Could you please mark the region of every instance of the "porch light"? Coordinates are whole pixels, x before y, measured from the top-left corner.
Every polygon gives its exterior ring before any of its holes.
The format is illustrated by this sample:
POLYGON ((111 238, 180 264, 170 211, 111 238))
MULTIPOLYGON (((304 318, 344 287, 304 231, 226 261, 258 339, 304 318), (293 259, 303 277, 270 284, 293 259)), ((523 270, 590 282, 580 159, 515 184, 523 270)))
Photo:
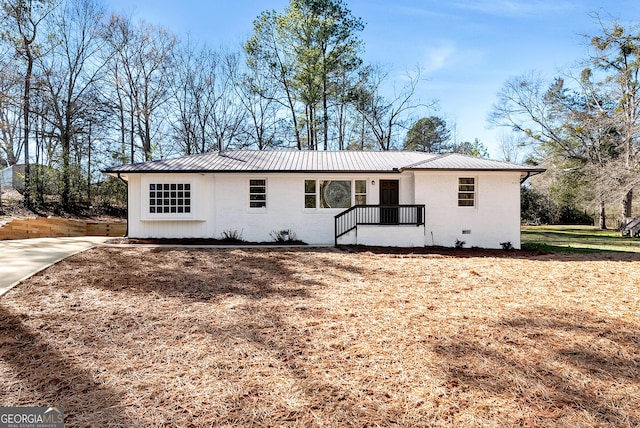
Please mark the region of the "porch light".
POLYGON ((371 185, 375 185, 375 180, 371 180, 371 185))

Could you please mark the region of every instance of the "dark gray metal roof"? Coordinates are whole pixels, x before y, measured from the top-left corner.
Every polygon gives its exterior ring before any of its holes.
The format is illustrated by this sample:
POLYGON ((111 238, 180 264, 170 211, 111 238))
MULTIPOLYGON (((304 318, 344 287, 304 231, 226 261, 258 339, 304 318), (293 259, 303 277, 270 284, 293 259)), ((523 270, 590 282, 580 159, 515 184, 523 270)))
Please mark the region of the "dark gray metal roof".
POLYGON ((510 163, 478 158, 457 154, 438 154, 419 152, 398 151, 376 152, 352 151, 261 151, 239 150, 237 151, 213 152, 182 157, 173 159, 161 160, 111 167, 102 172, 113 175, 120 173, 148 173, 209 172, 398 172, 404 170, 506 170, 526 172, 542 172, 543 170, 510 163))

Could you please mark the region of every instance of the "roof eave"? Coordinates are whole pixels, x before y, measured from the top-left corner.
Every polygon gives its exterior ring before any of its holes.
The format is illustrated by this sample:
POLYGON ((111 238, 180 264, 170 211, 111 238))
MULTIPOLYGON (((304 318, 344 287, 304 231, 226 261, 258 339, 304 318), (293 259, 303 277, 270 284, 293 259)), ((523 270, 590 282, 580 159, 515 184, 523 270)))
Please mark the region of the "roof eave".
POLYGON ((262 169, 230 170, 210 170, 206 169, 198 170, 186 170, 184 169, 176 170, 117 170, 109 169, 101 171, 104 174, 116 177, 118 173, 123 174, 149 174, 153 173, 164 174, 196 174, 213 173, 236 174, 256 174, 267 173, 271 174, 276 173, 299 174, 312 173, 323 173, 338 174, 342 173, 385 174, 397 174, 403 172, 403 169, 395 169, 389 170, 266 170, 262 169))
POLYGON ((154 173, 163 174, 198 174, 213 173, 236 174, 240 173, 251 174, 277 173, 298 174, 322 173, 335 174, 345 173, 382 174, 397 174, 406 171, 464 171, 468 172, 472 171, 485 172, 517 172, 529 174, 529 176, 537 175, 546 171, 546 169, 536 168, 524 168, 520 169, 514 168, 395 168, 391 170, 267 170, 261 169, 249 170, 215 170, 205 169, 189 170, 181 169, 159 170, 142 170, 120 169, 108 169, 100 171, 105 174, 116 177, 120 174, 150 174, 154 173))
POLYGON ((546 169, 534 168, 407 168, 401 170, 420 171, 474 171, 501 172, 507 172, 536 173, 532 175, 535 175, 546 171, 546 169))

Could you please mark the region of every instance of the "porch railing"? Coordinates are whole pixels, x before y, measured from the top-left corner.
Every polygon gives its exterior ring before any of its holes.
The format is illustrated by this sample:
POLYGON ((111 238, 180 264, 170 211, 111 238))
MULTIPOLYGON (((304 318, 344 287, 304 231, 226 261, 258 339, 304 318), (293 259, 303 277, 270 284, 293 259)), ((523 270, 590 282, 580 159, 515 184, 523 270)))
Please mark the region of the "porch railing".
POLYGON ((374 205, 356 205, 335 216, 335 244, 337 245, 338 238, 355 229, 360 225, 413 225, 417 226, 424 225, 425 219, 425 205, 396 205, 392 206, 374 205))

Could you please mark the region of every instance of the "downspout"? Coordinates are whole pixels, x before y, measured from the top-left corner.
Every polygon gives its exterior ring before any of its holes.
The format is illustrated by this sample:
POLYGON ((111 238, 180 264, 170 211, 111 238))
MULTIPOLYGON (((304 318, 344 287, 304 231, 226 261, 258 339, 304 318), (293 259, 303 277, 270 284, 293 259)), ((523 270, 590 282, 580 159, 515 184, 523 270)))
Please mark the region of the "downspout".
POLYGON ((526 180, 532 176, 531 172, 530 171, 526 173, 526 176, 520 179, 520 185, 522 185, 526 180))
POLYGON ((119 172, 118 171, 117 176, 117 177, 120 181, 124 183, 126 187, 126 193, 127 197, 126 204, 126 212, 127 224, 125 233, 125 237, 128 237, 129 225, 130 221, 129 216, 129 197, 128 186, 128 182, 121 177, 121 173, 119 172))

